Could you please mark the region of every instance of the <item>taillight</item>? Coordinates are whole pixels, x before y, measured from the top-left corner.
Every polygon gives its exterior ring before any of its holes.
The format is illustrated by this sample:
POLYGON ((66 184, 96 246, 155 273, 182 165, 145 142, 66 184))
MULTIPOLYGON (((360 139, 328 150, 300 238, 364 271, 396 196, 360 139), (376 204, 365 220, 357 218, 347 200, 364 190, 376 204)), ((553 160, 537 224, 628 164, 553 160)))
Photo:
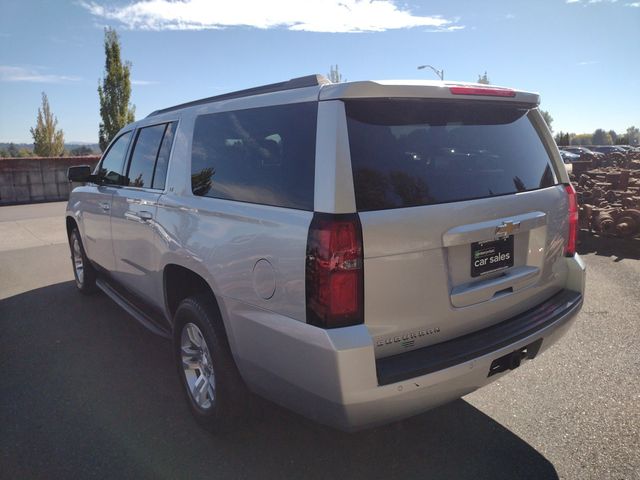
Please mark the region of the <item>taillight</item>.
POLYGON ((576 252, 576 244, 578 229, 578 208, 576 192, 572 184, 567 184, 565 188, 568 195, 568 202, 569 206, 568 211, 569 231, 567 244, 565 248, 565 256, 573 256, 576 252))
POLYGON ((516 93, 515 91, 510 89, 498 87, 484 87, 466 86, 453 86, 449 87, 450 93, 457 95, 473 95, 486 96, 509 97, 515 97, 516 93))
POLYGON ((309 229, 306 257, 306 305, 307 323, 326 328, 333 328, 363 323, 363 254, 361 225, 357 214, 337 214, 315 213, 309 229))

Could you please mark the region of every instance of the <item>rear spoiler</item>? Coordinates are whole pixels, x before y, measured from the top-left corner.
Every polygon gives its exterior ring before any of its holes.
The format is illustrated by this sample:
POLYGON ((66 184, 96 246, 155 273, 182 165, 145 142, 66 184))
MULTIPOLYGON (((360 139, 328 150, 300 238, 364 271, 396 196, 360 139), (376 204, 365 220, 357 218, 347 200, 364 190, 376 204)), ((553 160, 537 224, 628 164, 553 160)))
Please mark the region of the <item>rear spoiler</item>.
POLYGON ((539 105, 540 96, 536 93, 521 91, 503 87, 462 82, 453 82, 397 81, 362 81, 354 82, 322 85, 319 95, 319 101, 330 100, 365 98, 408 98, 457 99, 466 98, 478 100, 513 102, 533 108, 539 105))

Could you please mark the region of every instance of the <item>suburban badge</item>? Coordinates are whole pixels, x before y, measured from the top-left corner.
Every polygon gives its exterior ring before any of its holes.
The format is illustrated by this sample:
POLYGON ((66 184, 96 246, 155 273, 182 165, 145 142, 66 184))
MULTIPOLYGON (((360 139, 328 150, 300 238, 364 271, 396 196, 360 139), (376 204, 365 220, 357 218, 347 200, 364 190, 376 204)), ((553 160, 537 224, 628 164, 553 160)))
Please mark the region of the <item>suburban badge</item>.
POLYGON ((440 332, 440 327, 434 327, 436 328, 421 330, 397 336, 379 339, 376 342, 376 346, 379 347, 396 343, 402 342, 402 346, 406 348, 414 345, 415 339, 421 337, 436 334, 440 332))

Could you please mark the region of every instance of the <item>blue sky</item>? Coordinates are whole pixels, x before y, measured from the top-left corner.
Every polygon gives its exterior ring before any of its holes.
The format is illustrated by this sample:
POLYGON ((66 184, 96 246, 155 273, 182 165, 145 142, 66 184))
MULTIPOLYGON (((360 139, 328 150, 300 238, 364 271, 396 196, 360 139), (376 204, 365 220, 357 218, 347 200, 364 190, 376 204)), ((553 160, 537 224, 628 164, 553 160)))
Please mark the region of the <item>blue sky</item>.
POLYGON ((61 1, 0 0, 0 141, 31 142, 29 128, 35 124, 41 91, 45 91, 68 141, 97 142, 99 117, 97 86, 104 69, 103 26, 114 26, 120 34, 124 58, 132 62, 133 98, 138 119, 156 109, 199 98, 313 73, 327 73, 331 64, 338 64, 347 80, 435 78, 431 71, 415 69, 423 63, 444 69, 445 79, 475 81, 486 70, 492 83, 541 92, 543 108, 552 113, 554 131, 591 132, 597 128, 624 130, 631 125, 640 126, 640 3, 636 0, 423 1, 359 0, 236 0, 230 1, 192 0, 61 1))

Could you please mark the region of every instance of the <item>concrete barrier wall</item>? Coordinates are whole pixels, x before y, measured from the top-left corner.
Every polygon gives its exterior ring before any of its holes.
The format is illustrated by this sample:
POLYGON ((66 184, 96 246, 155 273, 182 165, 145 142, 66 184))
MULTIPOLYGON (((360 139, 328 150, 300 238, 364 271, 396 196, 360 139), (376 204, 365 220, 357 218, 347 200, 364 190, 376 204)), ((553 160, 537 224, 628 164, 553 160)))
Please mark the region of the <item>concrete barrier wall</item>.
POLYGON ((84 165, 89 165, 93 168, 99 162, 100 156, 76 156, 72 157, 36 157, 14 158, 0 158, 0 205, 49 201, 59 201, 68 199, 71 189, 71 185, 67 179, 67 170, 69 166, 84 165))

